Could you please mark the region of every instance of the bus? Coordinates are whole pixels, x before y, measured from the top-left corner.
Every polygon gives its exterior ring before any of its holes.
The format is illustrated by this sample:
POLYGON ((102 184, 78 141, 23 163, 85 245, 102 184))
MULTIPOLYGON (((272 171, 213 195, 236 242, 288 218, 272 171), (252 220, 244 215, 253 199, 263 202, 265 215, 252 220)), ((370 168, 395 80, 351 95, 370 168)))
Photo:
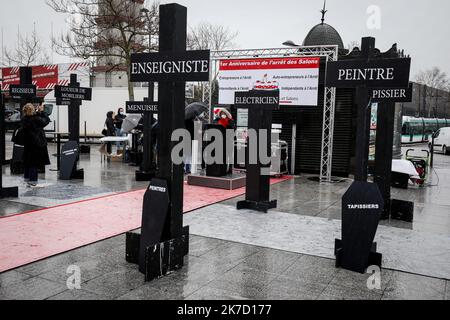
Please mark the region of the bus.
POLYGON ((450 127, 450 119, 425 118, 421 118, 404 116, 402 123, 402 144, 421 143, 426 143, 430 141, 432 137, 432 134, 436 132, 440 129, 446 127, 450 127))

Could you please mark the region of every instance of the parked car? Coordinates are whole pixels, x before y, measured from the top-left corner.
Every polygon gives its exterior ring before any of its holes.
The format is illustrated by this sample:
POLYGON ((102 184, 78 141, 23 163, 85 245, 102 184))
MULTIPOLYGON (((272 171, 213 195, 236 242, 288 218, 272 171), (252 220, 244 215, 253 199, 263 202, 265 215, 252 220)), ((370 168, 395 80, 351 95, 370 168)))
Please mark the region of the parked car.
MULTIPOLYGON (((450 155, 450 127, 440 128, 433 136, 434 136, 434 150, 432 151, 438 151, 442 152, 446 155, 450 155)), ((431 149, 431 142, 430 144, 430 151, 431 149)))

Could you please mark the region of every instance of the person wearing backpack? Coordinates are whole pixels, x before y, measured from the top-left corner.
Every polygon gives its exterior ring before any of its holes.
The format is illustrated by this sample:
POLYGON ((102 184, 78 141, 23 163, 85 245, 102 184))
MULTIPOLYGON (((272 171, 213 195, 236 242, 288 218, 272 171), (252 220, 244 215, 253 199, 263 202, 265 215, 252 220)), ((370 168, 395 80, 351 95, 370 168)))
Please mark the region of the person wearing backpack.
POLYGON ((22 127, 23 145, 24 147, 23 160, 25 172, 24 177, 27 187, 32 187, 30 188, 38 187, 38 168, 50 164, 50 161, 47 146, 47 142, 44 129, 50 122, 48 115, 43 110, 42 104, 36 111, 35 105, 29 103, 24 106, 23 110, 22 127))

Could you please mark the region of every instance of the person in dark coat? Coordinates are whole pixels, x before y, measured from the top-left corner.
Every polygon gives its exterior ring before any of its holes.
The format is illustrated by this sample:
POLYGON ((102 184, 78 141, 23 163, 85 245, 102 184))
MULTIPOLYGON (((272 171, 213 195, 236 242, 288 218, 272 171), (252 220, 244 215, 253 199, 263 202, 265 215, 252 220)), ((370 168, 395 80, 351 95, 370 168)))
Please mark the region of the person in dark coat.
MULTIPOLYGON (((122 129, 123 122, 126 117, 125 113, 123 108, 119 108, 117 113, 114 118, 115 132, 117 137, 122 137, 125 135, 122 129)), ((120 150, 121 149, 123 144, 119 142, 116 143, 117 149, 118 150, 120 150)))
MULTIPOLYGON (((107 132, 106 136, 111 137, 112 137, 116 136, 116 132, 114 122, 114 113, 115 112, 111 111, 107 113, 107 117, 105 123, 106 130, 107 132)), ((113 144, 109 143, 107 145, 107 151, 110 155, 112 152, 112 145, 113 144)))
MULTIPOLYGON (((185 129, 189 132, 190 138, 190 143, 192 147, 192 142, 195 136, 194 137, 195 126, 193 118, 188 120, 185 120, 185 129)), ((191 172, 192 166, 192 150, 190 150, 191 152, 186 152, 188 153, 184 154, 184 158, 185 168, 184 167, 185 174, 190 174, 191 172)), ((185 152, 187 151, 186 149, 185 152)))
POLYGON ((36 110, 33 104, 26 104, 23 109, 22 127, 24 138, 24 147, 23 160, 25 172, 24 177, 28 187, 37 187, 38 177, 38 168, 51 164, 48 153, 47 144, 44 128, 50 123, 50 119, 47 114, 43 111, 43 107, 42 105, 36 110))

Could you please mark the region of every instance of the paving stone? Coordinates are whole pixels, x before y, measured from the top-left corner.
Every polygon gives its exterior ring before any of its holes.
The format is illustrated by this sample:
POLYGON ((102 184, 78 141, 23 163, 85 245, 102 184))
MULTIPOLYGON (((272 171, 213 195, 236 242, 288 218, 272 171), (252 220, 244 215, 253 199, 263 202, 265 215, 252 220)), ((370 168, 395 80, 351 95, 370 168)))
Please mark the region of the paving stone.
POLYGON ((338 271, 338 270, 335 266, 335 261, 330 259, 321 258, 309 256, 304 255, 294 262, 294 264, 281 274, 284 276, 298 281, 324 284, 328 285, 332 280, 338 271))
MULTIPOLYGON (((118 269, 118 265, 114 265, 100 258, 90 258, 92 259, 77 262, 72 265, 80 268, 81 276, 81 282, 84 283, 108 273, 114 272, 118 269)), ((62 284, 66 284, 67 280, 72 274, 68 274, 67 270, 69 266, 65 266, 61 267, 58 267, 48 272, 39 275, 39 277, 56 282, 58 282, 62 284)))
POLYGON ((227 242, 227 243, 217 247, 217 248, 208 252, 200 257, 214 262, 220 264, 238 263, 251 256, 259 252, 261 248, 253 246, 243 244, 227 242))
MULTIPOLYGON (((214 261, 207 259, 197 258, 193 261, 190 256, 189 258, 185 258, 185 262, 187 259, 188 261, 183 268, 175 272, 171 277, 172 278, 176 279, 184 284, 189 284, 193 282, 194 286, 201 285, 205 285, 214 280, 222 276, 227 272, 231 270, 236 267, 239 263, 239 261, 233 262, 228 262, 218 263, 214 261)), ((160 283, 164 284, 166 280, 162 279, 161 281, 154 284, 159 286, 160 283)))
MULTIPOLYGON (((368 289, 368 284, 369 278, 373 275, 369 274, 362 274, 343 269, 339 269, 330 283, 330 285, 334 285, 348 288, 350 289, 363 290, 363 291, 368 289)), ((370 290, 373 292, 381 295, 386 288, 394 272, 390 270, 383 269, 380 276, 381 284, 380 289, 370 290)))
POLYGON ((203 286, 202 284, 185 278, 177 272, 174 273, 147 283, 119 297, 118 300, 182 300, 203 286))
POLYGON ((395 271, 392 276, 383 295, 383 299, 392 300, 443 300, 445 296, 446 285, 446 281, 444 280, 399 272, 395 271))
POLYGON ((53 200, 66 200, 77 199, 85 197, 92 197, 93 195, 108 194, 112 193, 110 189, 103 187, 94 187, 83 185, 59 183, 60 184, 54 184, 47 186, 44 188, 40 188, 29 190, 21 195, 23 197, 36 197, 53 200))
POLYGON ((24 281, 0 288, 0 300, 42 300, 51 297, 68 289, 67 287, 58 283, 37 277, 33 277, 24 281))
POLYGON ((32 276, 37 276, 55 269, 61 267, 67 267, 71 265, 75 264, 79 261, 84 258, 83 256, 72 252, 68 252, 33 263, 16 269, 14 270, 24 273, 28 274, 32 276))
POLYGON ((314 283, 301 281, 297 281, 290 278, 284 277, 278 277, 270 283, 266 291, 261 293, 261 297, 264 297, 264 299, 273 300, 316 300, 326 287, 326 285, 319 282, 314 283))
POLYGON ((101 296, 94 293, 82 290, 67 290, 63 292, 47 299, 48 300, 54 300, 63 301, 65 300, 70 301, 74 301, 85 300, 89 301, 106 300, 106 297, 101 296))
POLYGON ((31 276, 27 274, 16 271, 13 270, 8 272, 0 273, 0 288, 9 286, 18 283, 22 282, 27 279, 31 278, 31 276))
POLYGON ((199 257, 209 252, 226 243, 225 241, 221 240, 214 239, 202 237, 197 237, 193 238, 190 238, 189 249, 189 253, 190 255, 199 257))
POLYGON ((207 286, 229 292, 251 299, 263 299, 264 293, 268 290, 270 282, 276 278, 275 274, 265 272, 258 270, 238 266, 210 283, 207 286))
POLYGON ((287 270, 295 261, 302 256, 299 254, 269 249, 262 249, 257 253, 250 256, 240 263, 240 266, 260 270, 277 274, 280 274, 287 270))
POLYGON ((350 288, 331 284, 326 287, 324 291, 319 295, 318 300, 381 300, 383 294, 374 292, 367 289, 363 290, 354 288, 350 288))
POLYGON ((142 286, 129 292, 115 299, 120 300, 144 300, 148 301, 157 300, 176 300, 183 299, 177 296, 169 297, 166 293, 166 295, 161 291, 158 289, 154 288, 150 286, 142 286))
POLYGON ((94 293, 98 295, 106 297, 109 299, 114 299, 123 295, 145 284, 145 279, 144 275, 139 272, 136 266, 136 270, 126 269, 121 269, 121 270, 105 274, 90 281, 84 284, 81 289, 94 293))
POLYGON ((17 202, 2 200, 0 200, 0 217, 10 216, 13 215, 21 213, 30 211, 34 211, 42 208, 42 207, 25 204, 24 204, 17 202))
POLYGON ((450 281, 446 281, 446 287, 445 300, 450 300, 450 281))
POLYGON ((222 301, 227 300, 225 301, 238 300, 249 300, 232 292, 230 292, 223 290, 206 286, 201 288, 194 293, 190 295, 185 299, 188 300, 215 300, 222 301))

